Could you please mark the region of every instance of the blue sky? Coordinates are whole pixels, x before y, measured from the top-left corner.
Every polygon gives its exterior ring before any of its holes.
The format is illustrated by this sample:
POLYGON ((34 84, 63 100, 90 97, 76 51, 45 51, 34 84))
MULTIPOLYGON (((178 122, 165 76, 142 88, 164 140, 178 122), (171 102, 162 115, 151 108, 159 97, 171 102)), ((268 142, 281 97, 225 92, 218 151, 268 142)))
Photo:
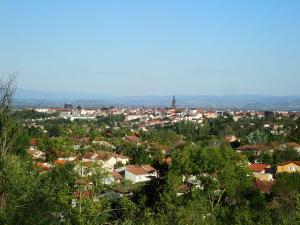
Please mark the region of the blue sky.
POLYGON ((219 95, 244 94, 282 95, 300 95, 300 0, 248 0, 242 1, 218 0, 187 0, 181 1, 169 0, 113 0, 109 1, 93 0, 25 0, 2 0, 0 4, 0 74, 19 71, 18 86, 26 89, 65 92, 94 93, 113 95, 158 95, 181 94, 194 95, 198 94, 219 95))

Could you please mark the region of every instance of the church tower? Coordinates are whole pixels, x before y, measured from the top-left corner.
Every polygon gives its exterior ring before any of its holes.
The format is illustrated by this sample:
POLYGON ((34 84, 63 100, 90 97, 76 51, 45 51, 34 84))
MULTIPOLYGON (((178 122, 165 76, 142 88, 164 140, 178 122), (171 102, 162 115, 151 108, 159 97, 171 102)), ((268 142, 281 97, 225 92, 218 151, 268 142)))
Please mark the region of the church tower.
POLYGON ((172 108, 175 109, 176 109, 176 100, 174 95, 173 97, 172 104, 172 108))

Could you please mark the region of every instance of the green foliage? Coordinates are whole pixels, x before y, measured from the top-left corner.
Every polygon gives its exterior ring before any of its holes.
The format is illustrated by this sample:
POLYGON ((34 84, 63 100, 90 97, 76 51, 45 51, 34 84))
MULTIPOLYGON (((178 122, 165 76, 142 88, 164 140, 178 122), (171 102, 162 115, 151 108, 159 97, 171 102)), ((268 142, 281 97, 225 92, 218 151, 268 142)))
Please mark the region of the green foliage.
POLYGON ((20 158, 16 156, 8 156, 8 162, 5 168, 1 170, 0 175, 0 182, 1 204, 1 210, 0 221, 7 221, 3 224, 18 224, 21 220, 14 218, 18 216, 20 210, 21 210, 26 206, 27 202, 27 196, 32 192, 32 188, 34 185, 36 177, 36 173, 32 170, 31 166, 31 162, 27 162, 20 158), (16 221, 16 223, 10 222, 12 221, 16 221), (5 197, 5 202, 3 201, 5 197))
POLYGON ((53 124, 44 128, 47 130, 49 137, 58 137, 62 135, 62 131, 60 126, 57 124, 53 124))
POLYGON ((271 194, 273 201, 271 205, 272 213, 274 222, 275 220, 277 224, 297 224, 296 222, 299 218, 298 219, 299 213, 299 204, 300 182, 300 174, 296 173, 286 174, 288 173, 280 173, 276 178, 276 183, 271 190, 271 194))
POLYGON ((182 138, 182 137, 175 132, 171 130, 166 129, 162 129, 160 130, 152 130, 148 132, 143 134, 143 138, 149 142, 150 143, 158 143, 163 144, 169 146, 173 146, 181 142, 182 138))
POLYGON ((293 126, 288 127, 290 128, 291 127, 294 129, 290 129, 289 139, 292 141, 300 142, 300 118, 299 118, 295 120, 293 126))
POLYGON ((203 126, 190 122, 180 122, 182 123, 177 123, 173 126, 173 130, 177 133, 183 135, 187 139, 191 141, 197 141, 202 140, 208 136, 209 134, 209 128, 207 123, 203 126))
POLYGON ((58 115, 58 113, 48 113, 38 112, 34 110, 17 110, 13 112, 12 117, 15 119, 27 120, 30 119, 30 120, 43 119, 54 117, 57 117, 58 115))
POLYGON ((131 163, 134 164, 150 164, 152 163, 152 159, 149 154, 150 153, 146 151, 146 147, 143 145, 139 145, 132 143, 124 143, 118 150, 123 154, 127 156, 131 157, 131 163))
POLYGON ((191 224, 206 224, 204 225, 216 224, 216 220, 215 215, 211 213, 210 205, 207 199, 203 198, 204 197, 200 198, 189 201, 188 202, 184 207, 180 207, 176 213, 175 216, 175 221, 177 221, 177 224, 182 225, 191 224))
POLYGON ((121 162, 117 162, 114 167, 115 169, 123 167, 125 165, 121 162))
POLYGON ((46 153, 46 161, 48 161, 50 162, 58 158, 58 154, 65 154, 67 155, 72 152, 73 148, 71 144, 63 138, 53 138, 45 137, 39 139, 38 148, 42 151, 46 153))
POLYGON ((112 126, 119 123, 123 122, 125 118, 124 115, 118 114, 116 115, 100 116, 97 117, 97 122, 100 124, 106 124, 110 126, 112 126))
POLYGON ((274 164, 273 159, 273 154, 271 154, 271 153, 267 151, 263 151, 259 156, 259 160, 261 163, 270 164, 274 164))
POLYGON ((285 147, 287 148, 279 149, 275 150, 273 153, 273 164, 275 165, 282 162, 287 161, 300 160, 300 154, 294 149, 289 147, 285 147))
POLYGON ((253 145, 260 144, 266 144, 268 141, 268 136, 266 135, 267 134, 261 131, 257 130, 255 131, 250 133, 247 137, 247 139, 248 143, 253 145))

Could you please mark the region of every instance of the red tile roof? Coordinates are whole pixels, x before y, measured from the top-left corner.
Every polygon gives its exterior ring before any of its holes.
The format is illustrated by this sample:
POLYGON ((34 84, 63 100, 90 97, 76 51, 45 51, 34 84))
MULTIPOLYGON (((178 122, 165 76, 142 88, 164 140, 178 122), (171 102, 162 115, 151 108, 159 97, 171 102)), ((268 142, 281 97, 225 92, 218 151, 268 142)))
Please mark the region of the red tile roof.
POLYGON ((267 168, 269 168, 272 166, 269 164, 263 164, 255 163, 251 163, 249 166, 250 170, 254 172, 261 172, 267 168))
POLYGON ((291 142, 287 143, 288 146, 293 148, 297 148, 300 147, 300 144, 294 142, 291 142))
POLYGON ((50 168, 48 164, 47 163, 39 162, 38 161, 37 166, 41 171, 49 170, 50 168))
POLYGON ((34 146, 38 145, 39 141, 39 140, 35 138, 31 138, 33 139, 30 139, 30 145, 34 146))
POLYGON ((297 165, 300 166, 300 161, 284 161, 286 162, 279 163, 278 166, 282 166, 292 163, 297 165))
POLYGON ((143 166, 135 165, 127 165, 126 168, 127 171, 133 174, 137 175, 141 175, 148 174, 156 170, 151 166, 149 165, 141 165, 143 166))
POLYGON ((139 140, 139 138, 137 136, 133 135, 132 136, 128 136, 124 137, 124 140, 128 142, 138 142, 139 140))
POLYGON ((152 166, 148 165, 143 165, 141 166, 145 171, 150 172, 156 171, 155 170, 152 166))
POLYGON ((47 110, 52 111, 62 111, 60 112, 66 111, 66 112, 71 110, 63 108, 50 108, 47 110))
POLYGON ((63 165, 67 163, 69 161, 65 160, 56 160, 52 163, 55 165, 63 165))
POLYGON ((114 178, 121 180, 123 178, 121 174, 115 171, 112 171, 111 174, 114 178))

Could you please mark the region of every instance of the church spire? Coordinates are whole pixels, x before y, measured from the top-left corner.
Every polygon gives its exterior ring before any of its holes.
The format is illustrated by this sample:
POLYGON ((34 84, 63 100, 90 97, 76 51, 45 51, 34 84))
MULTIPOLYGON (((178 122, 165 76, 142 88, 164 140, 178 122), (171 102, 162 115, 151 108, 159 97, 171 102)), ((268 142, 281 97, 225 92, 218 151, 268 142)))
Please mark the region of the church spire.
POLYGON ((176 109, 176 99, 174 94, 172 102, 172 108, 175 109, 176 109))

